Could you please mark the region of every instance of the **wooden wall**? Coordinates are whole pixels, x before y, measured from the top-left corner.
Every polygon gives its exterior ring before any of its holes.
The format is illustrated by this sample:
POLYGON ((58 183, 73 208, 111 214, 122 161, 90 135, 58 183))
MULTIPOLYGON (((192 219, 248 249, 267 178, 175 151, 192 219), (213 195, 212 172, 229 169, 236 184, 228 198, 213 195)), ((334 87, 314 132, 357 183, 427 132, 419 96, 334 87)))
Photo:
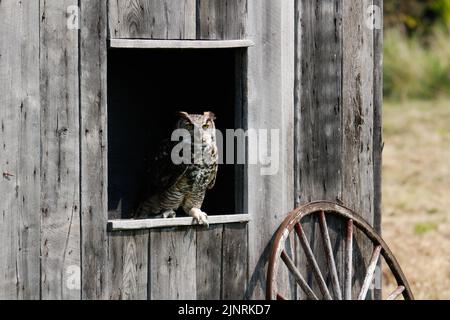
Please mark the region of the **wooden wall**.
MULTIPOLYGON (((382 1, 363 0, 365 1, 302 0, 296 2, 296 68, 295 91, 296 130, 295 134, 296 176, 296 202, 300 204, 316 200, 329 200, 344 204, 359 213, 380 231, 381 132, 381 78, 382 30, 373 30, 366 25, 367 9, 372 5, 382 5, 382 1)), ((357 251, 354 255, 355 270, 354 293, 358 292, 365 272, 364 263, 367 265, 372 249, 372 245, 363 241, 361 234, 356 234, 357 251)), ((342 241, 343 229, 341 224, 336 221, 330 221, 331 235, 338 261, 340 280, 343 276, 342 259, 343 250, 342 241)), ((312 232, 316 222, 312 220, 308 229, 311 233, 311 246, 319 253, 320 245, 318 235, 312 232)), ((325 263, 325 256, 319 256, 317 261, 325 263)))
MULTIPOLYGON (((319 199, 340 201, 362 213, 365 218, 379 228, 380 220, 381 107, 381 31, 367 28, 364 21, 364 11, 372 3, 382 5, 382 0, 282 0, 117 0, 101 1, 79 0, 2 0, 0 4, 0 245, 0 299, 149 299, 264 298, 266 267, 271 238, 288 211, 297 204, 319 199), (179 228, 111 233, 107 229, 107 38, 190 39, 252 39, 255 44, 244 58, 248 67, 243 94, 247 94, 247 127, 253 128, 279 129, 281 149, 279 172, 271 176, 261 176, 259 166, 248 167, 248 210, 252 220, 249 225, 218 225, 206 230, 202 228, 179 228), (80 31, 67 28, 67 8, 71 5, 80 5, 80 31)), ((339 226, 335 226, 334 241, 338 241, 339 226)), ((287 277, 285 285, 288 289, 291 283, 287 277)), ((370 249, 360 245, 362 252, 370 249)))
POLYGON ((0 171, 0 299, 39 299, 40 283, 39 268, 40 258, 40 223, 41 219, 40 204, 41 175, 40 170, 40 154, 39 149, 40 139, 39 66, 39 0, 28 1, 1 1, 0 6, 0 171))
MULTIPOLYGON (((247 226, 243 224, 215 225, 208 230, 196 227, 124 232, 107 232, 107 101, 106 74, 108 13, 106 1, 73 0, 31 1, 6 0, 0 2, 0 99, 1 141, 0 164, 0 299, 226 299, 243 299, 247 280, 247 226), (80 5, 80 30, 68 28, 68 6, 80 5)), ((198 37, 205 39, 238 39, 244 36, 246 1, 211 2, 210 1, 110 1, 110 31, 114 26, 115 9, 120 10, 117 33, 122 37, 142 37, 166 39, 189 39, 198 37), (242 18, 242 22, 231 25, 236 17, 242 18)))

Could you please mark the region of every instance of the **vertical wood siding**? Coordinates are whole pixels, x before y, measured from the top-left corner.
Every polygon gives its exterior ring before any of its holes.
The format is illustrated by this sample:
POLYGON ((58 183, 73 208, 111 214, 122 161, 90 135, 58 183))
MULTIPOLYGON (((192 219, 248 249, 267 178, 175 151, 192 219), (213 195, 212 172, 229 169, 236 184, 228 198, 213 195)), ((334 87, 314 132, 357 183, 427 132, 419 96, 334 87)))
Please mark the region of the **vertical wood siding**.
POLYGON ((41 290, 43 299, 80 299, 80 227, 79 142, 79 98, 78 75, 78 30, 67 29, 67 17, 64 13, 70 5, 77 5, 77 1, 72 0, 60 1, 41 1, 40 15, 41 19, 40 59, 41 77, 41 152, 42 156, 41 173, 41 219, 42 223, 41 240, 41 290))
MULTIPOLYGON (((374 29, 374 95, 374 105, 373 110, 374 114, 373 119, 373 136, 374 140, 373 145, 373 153, 374 171, 373 175, 374 179, 374 226, 377 231, 381 233, 382 214, 381 210, 382 196, 382 153, 383 149, 382 122, 383 87, 383 28, 379 29, 374 29)), ((383 12, 383 0, 374 0, 373 4, 377 6, 381 9, 381 15, 383 12)), ((374 288, 375 299, 381 299, 381 288, 374 288)), ((377 276, 378 283, 381 284, 381 277, 377 276)), ((378 265, 379 269, 377 270, 381 270, 381 261, 378 265)), ((383 15, 379 19, 383 20, 383 15)))
POLYGON ((109 37, 114 38, 136 38, 159 39, 240 39, 245 38, 247 10, 247 0, 121 0, 109 0, 109 37))
POLYGON ((196 25, 196 0, 109 0, 109 36, 112 38, 138 38, 161 39, 195 39, 196 25))
POLYGON ((247 0, 197 0, 197 39, 245 39, 247 10, 247 0))
MULTIPOLYGON (((380 69, 381 53, 374 39, 375 32, 366 25, 366 11, 373 2, 368 0, 355 2, 347 0, 308 1, 297 0, 297 20, 296 115, 296 193, 300 204, 315 200, 328 200, 341 202, 362 215, 373 226, 375 216, 379 214, 380 192, 374 192, 380 188, 381 171, 380 167, 381 157, 381 125, 380 120, 381 104, 380 69)), ((331 238, 337 257, 338 271, 341 282, 343 269, 342 258, 343 251, 342 240, 338 235, 343 233, 341 222, 330 220, 328 224, 331 230, 331 238)), ((354 255, 354 266, 361 266, 368 261, 373 247, 364 241, 360 233, 356 232, 355 237, 357 251, 354 255)), ((311 235, 310 244, 317 253, 319 264, 325 265, 325 259, 317 233, 319 229, 316 221, 310 221, 308 229, 311 235)), ((365 272, 365 267, 356 268, 353 297, 359 291, 365 272)), ((307 267, 303 264, 303 271, 307 267)))
POLYGON ((267 1, 253 0, 248 2, 248 37, 255 42, 255 46, 248 49, 248 128, 257 129, 279 129, 280 154, 279 165, 279 171, 273 175, 261 175, 261 165, 250 165, 248 169, 248 209, 253 221, 249 226, 249 273, 250 279, 246 294, 248 298, 265 298, 265 286, 266 270, 271 238, 289 211, 293 209, 294 203, 294 165, 293 152, 284 152, 293 149, 294 90, 294 1, 267 1))
MULTIPOLYGON (((342 14, 343 6, 342 1, 327 0, 303 1, 297 1, 296 16, 296 83, 295 87, 296 135, 295 149, 296 153, 296 204, 303 204, 316 200, 340 201, 342 197, 342 171, 344 165, 342 161, 342 58, 343 54, 342 41, 342 14)), ((312 221, 307 220, 304 229, 309 237, 311 249, 315 252, 318 265, 326 265, 318 223, 314 218, 312 221)), ((330 239, 336 251, 339 277, 343 279, 343 269, 342 264, 343 246, 339 246, 343 230, 339 222, 332 218, 328 223, 330 230, 330 239)), ((309 270, 304 260, 298 257, 299 269, 305 272, 309 270)), ((310 276, 309 281, 315 291, 320 292, 310 276)), ((298 291, 299 298, 304 298, 304 292, 298 291)))
POLYGON ((107 257, 108 248, 106 227, 107 221, 107 138, 106 125, 107 121, 106 98, 106 27, 107 9, 105 1, 80 0, 81 29, 80 36, 80 103, 81 133, 80 137, 81 179, 81 250, 82 272, 82 299, 105 299, 108 295, 108 287, 109 283, 107 257))
MULTIPOLYGON (((281 222, 294 205, 320 199, 343 202, 380 228, 381 138, 381 72, 382 34, 380 30, 371 30, 365 26, 365 10, 371 3, 382 5, 382 0, 311 0, 262 1, 258 0, 181 0, 112 0, 108 1, 72 0, 2 0, 0 7, 0 298, 23 299, 223 299, 264 298, 267 260, 272 236, 281 222), (248 211, 253 219, 250 224, 219 225, 206 229, 199 227, 123 232, 107 232, 107 35, 114 38, 191 39, 231 39, 250 38, 256 43, 242 58, 244 80, 238 83, 239 96, 248 95, 246 119, 242 120, 248 128, 280 130, 280 169, 275 175, 263 176, 258 165, 249 166, 247 173, 248 211), (80 31, 67 29, 67 6, 80 4, 80 31)), ((361 253, 355 255, 355 263, 366 261, 372 249, 356 233, 355 240, 361 253)), ((343 248, 338 246, 340 227, 335 221, 328 221, 339 264, 343 248)), ((310 221, 306 229, 314 251, 320 250, 316 222, 310 221)), ((292 289, 292 280, 284 274, 283 286, 293 298, 303 296, 292 289)), ((357 274, 356 291, 361 284, 362 268, 357 274)), ((304 259, 299 254, 295 260, 305 270, 304 259)), ((291 241, 289 250, 296 250, 297 243, 291 241)))
POLYGON ((39 0, 22 1, 5 0, 0 2, 0 170, 0 299, 38 299, 40 286, 39 280, 40 258, 40 248, 39 244, 40 226, 40 149, 39 69, 39 0))
MULTIPOLYGON (((343 18, 343 133, 343 188, 344 192, 342 200, 349 207, 357 212, 373 226, 374 219, 373 134, 374 71, 373 32, 366 24, 366 9, 373 4, 372 0, 357 1, 344 1, 343 18)), ((361 232, 355 232, 356 250, 353 255, 355 267, 353 297, 357 297, 363 281, 366 270, 363 266, 367 266, 370 260, 373 245, 364 236, 361 232)), ((373 291, 369 291, 370 298, 373 291)))
POLYGON ((223 225, 219 225, 215 226, 211 226, 208 230, 201 228, 197 230, 196 276, 197 296, 196 298, 200 300, 217 300, 221 299, 222 277, 223 230, 223 225))
POLYGON ((148 231, 130 231, 128 232, 116 232, 108 236, 108 254, 109 282, 108 299, 115 300, 147 300, 147 294, 148 258, 148 231))

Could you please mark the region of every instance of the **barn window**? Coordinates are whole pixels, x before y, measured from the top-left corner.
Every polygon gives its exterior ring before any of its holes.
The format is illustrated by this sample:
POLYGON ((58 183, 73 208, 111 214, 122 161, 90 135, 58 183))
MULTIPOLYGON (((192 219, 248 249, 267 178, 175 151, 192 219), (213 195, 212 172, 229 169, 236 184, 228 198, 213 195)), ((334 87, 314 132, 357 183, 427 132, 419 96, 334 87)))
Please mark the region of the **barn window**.
MULTIPOLYGON (((117 222, 121 219, 128 219, 143 197, 147 182, 145 173, 151 152, 156 149, 162 139, 170 137, 176 111, 185 111, 192 113, 214 112, 217 117, 216 127, 225 135, 225 129, 246 129, 246 100, 244 79, 246 71, 246 48, 211 48, 198 50, 194 49, 166 48, 139 48, 124 46, 123 42, 108 49, 108 202, 109 219, 117 222)), ((220 216, 236 215, 230 221, 245 219, 246 207, 246 164, 219 164, 219 171, 215 187, 207 192, 202 209, 215 221, 220 216)), ((178 217, 187 217, 180 208, 177 212, 177 217, 160 223, 177 225, 181 221, 178 217)), ((226 150, 225 145, 221 153, 221 158, 226 159, 226 150)), ((152 221, 141 222, 148 226, 154 225, 152 221)))

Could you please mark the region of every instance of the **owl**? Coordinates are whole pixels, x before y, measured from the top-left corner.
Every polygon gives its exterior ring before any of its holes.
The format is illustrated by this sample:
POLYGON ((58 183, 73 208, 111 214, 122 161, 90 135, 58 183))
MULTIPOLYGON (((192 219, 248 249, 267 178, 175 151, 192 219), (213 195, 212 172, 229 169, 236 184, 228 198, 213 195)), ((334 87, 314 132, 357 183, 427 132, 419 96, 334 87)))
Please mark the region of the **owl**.
POLYGON ((201 114, 190 114, 179 111, 175 129, 185 129, 181 132, 186 133, 182 141, 171 141, 171 139, 164 140, 150 165, 149 171, 150 195, 141 202, 135 214, 135 218, 143 218, 151 216, 157 216, 165 218, 175 217, 177 209, 181 207, 185 213, 197 220, 199 224, 208 226, 208 218, 206 213, 201 210, 206 191, 214 187, 218 169, 218 151, 216 143, 215 116, 212 112, 205 112, 201 114), (181 152, 173 152, 175 146, 182 147, 182 155, 186 161, 174 161, 174 155, 179 156, 181 152))

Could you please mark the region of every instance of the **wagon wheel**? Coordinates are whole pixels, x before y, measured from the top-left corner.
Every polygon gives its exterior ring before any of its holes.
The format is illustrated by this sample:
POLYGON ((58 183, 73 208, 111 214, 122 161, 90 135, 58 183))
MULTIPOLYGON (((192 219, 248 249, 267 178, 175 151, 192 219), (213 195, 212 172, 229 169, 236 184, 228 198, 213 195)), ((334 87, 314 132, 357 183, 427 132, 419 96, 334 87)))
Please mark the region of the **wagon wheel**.
POLYGON ((374 277, 375 270, 381 254, 390 269, 397 283, 397 289, 392 292, 387 299, 394 300, 402 294, 405 300, 414 299, 408 283, 397 261, 384 241, 368 223, 350 209, 331 202, 312 202, 292 211, 280 226, 275 236, 268 268, 266 297, 271 300, 275 299, 286 300, 277 288, 277 277, 280 260, 284 263, 292 276, 309 299, 318 300, 319 298, 309 285, 284 248, 289 235, 294 231, 297 235, 308 264, 311 268, 324 299, 352 300, 353 242, 353 236, 354 228, 359 229, 372 243, 374 248, 361 289, 358 296, 358 300, 365 300, 367 294, 374 277), (323 246, 327 260, 327 267, 330 275, 331 293, 326 283, 303 229, 301 222, 306 216, 318 216, 323 246), (340 284, 327 225, 326 215, 334 215, 346 223, 346 234, 344 240, 344 266, 343 293, 340 284))

